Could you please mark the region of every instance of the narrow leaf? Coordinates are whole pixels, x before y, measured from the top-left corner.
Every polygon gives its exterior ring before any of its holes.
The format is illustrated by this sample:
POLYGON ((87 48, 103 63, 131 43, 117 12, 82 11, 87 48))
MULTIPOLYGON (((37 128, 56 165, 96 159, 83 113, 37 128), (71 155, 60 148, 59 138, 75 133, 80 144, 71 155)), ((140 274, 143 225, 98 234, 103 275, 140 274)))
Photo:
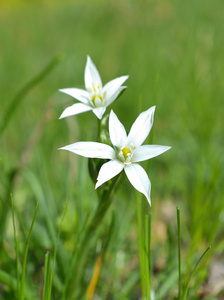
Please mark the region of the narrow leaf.
POLYGON ((180 219, 180 210, 177 206, 176 210, 177 212, 177 221, 178 237, 178 300, 181 300, 181 236, 180 219))
POLYGON ((19 259, 18 242, 16 234, 15 219, 14 209, 13 200, 12 193, 10 196, 11 201, 12 215, 13 224, 14 238, 15 243, 16 257, 16 266, 17 282, 17 297, 19 296, 20 292, 19 293, 20 288, 19 273, 19 265, 20 267, 19 259))
POLYGON ((22 270, 20 285, 20 295, 19 299, 22 300, 26 299, 24 298, 25 280, 26 265, 27 261, 28 250, 30 241, 33 228, 36 217, 38 206, 38 202, 37 202, 35 210, 34 215, 31 226, 29 232, 26 244, 25 250, 23 263, 22 270))
POLYGON ((0 134, 3 133, 7 126, 14 113, 26 95, 31 89, 42 81, 57 65, 62 59, 63 55, 57 55, 41 72, 24 86, 16 95, 12 100, 5 114, 5 116, 3 116, 2 122, 0 128, 0 134))
POLYGON ((211 247, 210 245, 201 256, 198 260, 194 267, 194 269, 193 269, 189 279, 186 287, 184 293, 183 300, 186 300, 187 298, 187 294, 188 292, 191 279, 196 270, 196 269, 200 262, 208 251, 212 248, 211 247))

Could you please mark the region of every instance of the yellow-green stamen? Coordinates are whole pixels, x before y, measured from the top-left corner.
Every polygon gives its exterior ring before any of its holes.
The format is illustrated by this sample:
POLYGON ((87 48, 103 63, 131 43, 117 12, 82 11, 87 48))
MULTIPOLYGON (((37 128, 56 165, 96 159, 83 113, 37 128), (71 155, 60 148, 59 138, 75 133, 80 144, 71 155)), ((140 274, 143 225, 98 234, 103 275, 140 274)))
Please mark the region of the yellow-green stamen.
POLYGON ((87 89, 90 93, 89 101, 93 103, 92 104, 95 106, 96 104, 97 106, 101 104, 99 103, 101 102, 97 101, 97 97, 102 103, 106 96, 106 91, 105 91, 102 96, 101 93, 101 88, 102 84, 95 85, 97 84, 94 82, 92 83, 92 88, 88 87, 87 88, 87 89))

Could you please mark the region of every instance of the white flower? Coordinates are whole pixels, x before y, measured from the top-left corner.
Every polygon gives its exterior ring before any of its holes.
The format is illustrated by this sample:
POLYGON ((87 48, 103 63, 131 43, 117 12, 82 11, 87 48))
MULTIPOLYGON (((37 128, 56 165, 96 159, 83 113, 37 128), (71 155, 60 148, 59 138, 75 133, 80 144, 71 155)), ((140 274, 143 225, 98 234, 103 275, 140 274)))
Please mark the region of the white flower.
POLYGON ((109 131, 111 142, 113 147, 105 144, 94 142, 79 142, 66 146, 60 149, 67 150, 82 156, 90 158, 94 158, 111 159, 104 164, 103 164, 99 172, 95 188, 97 188, 104 183, 118 174, 124 169, 125 172, 130 182, 134 188, 145 195, 150 205, 151 203, 150 198, 151 184, 146 172, 141 166, 137 163, 157 156, 170 149, 172 147, 156 145, 142 145, 149 133, 152 127, 155 108, 154 106, 140 114, 132 126, 128 136, 123 125, 119 120, 114 112, 111 111, 109 119, 109 131))
POLYGON ((111 103, 115 101, 118 96, 126 87, 121 85, 128 79, 128 76, 122 76, 110 81, 104 86, 102 84, 101 78, 98 71, 96 67, 89 56, 87 56, 87 61, 85 69, 85 73, 84 77, 86 90, 76 88, 72 88, 60 89, 60 91, 73 97, 80 101, 82 103, 77 103, 70 106, 64 110, 60 117, 61 118, 67 117, 72 115, 76 115, 80 113, 92 110, 95 115, 100 119, 101 119, 106 109, 111 103))

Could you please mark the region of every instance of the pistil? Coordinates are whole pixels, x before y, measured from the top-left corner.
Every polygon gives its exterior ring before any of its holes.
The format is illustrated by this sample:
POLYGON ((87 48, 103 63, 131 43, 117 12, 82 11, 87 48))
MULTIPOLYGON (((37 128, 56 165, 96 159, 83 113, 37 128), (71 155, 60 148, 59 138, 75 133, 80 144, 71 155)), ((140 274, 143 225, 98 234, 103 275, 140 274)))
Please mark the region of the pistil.
POLYGON ((122 150, 123 156, 125 160, 129 157, 128 156, 132 155, 131 154, 131 150, 125 146, 122 150))

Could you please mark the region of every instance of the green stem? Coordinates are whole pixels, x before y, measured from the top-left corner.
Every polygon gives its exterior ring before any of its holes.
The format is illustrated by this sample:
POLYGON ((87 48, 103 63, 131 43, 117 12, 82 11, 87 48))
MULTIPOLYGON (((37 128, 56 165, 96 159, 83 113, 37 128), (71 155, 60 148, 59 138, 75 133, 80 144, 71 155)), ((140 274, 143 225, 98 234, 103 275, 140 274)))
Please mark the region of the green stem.
POLYGON ((178 275, 179 273, 178 280, 178 300, 181 300, 181 236, 180 219, 180 210, 177 206, 177 221, 178 237, 178 275))
POLYGON ((79 288, 79 284, 82 276, 87 255, 89 250, 89 246, 92 238, 98 227, 102 221, 112 202, 112 196, 116 182, 119 177, 118 175, 112 182, 109 189, 105 191, 100 200, 97 208, 93 216, 89 225, 84 233, 82 238, 77 247, 71 262, 71 272, 67 278, 62 299, 68 299, 67 291, 69 292, 69 299, 76 299, 78 292, 79 288), (67 290, 68 287, 68 291, 67 290))
POLYGON ((138 241, 139 253, 140 271, 141 291, 142 295, 142 299, 146 299, 146 289, 145 270, 145 263, 144 258, 145 254, 144 235, 145 237, 144 230, 145 230, 144 225, 144 217, 142 205, 142 198, 140 194, 139 195, 137 199, 137 210, 138 230, 138 241))
POLYGON ((48 251, 45 255, 44 270, 44 278, 43 291, 43 295, 42 299, 44 300, 48 300, 50 299, 49 295, 50 293, 50 287, 51 289, 49 282, 50 274, 51 270, 50 272, 51 257, 51 253, 49 252, 48 251))
POLYGON ((151 214, 145 216, 145 278, 146 284, 147 300, 151 300, 151 214))
POLYGON ((97 139, 99 143, 101 140, 101 136, 100 138, 102 128, 102 124, 100 119, 98 119, 98 132, 97 139))

